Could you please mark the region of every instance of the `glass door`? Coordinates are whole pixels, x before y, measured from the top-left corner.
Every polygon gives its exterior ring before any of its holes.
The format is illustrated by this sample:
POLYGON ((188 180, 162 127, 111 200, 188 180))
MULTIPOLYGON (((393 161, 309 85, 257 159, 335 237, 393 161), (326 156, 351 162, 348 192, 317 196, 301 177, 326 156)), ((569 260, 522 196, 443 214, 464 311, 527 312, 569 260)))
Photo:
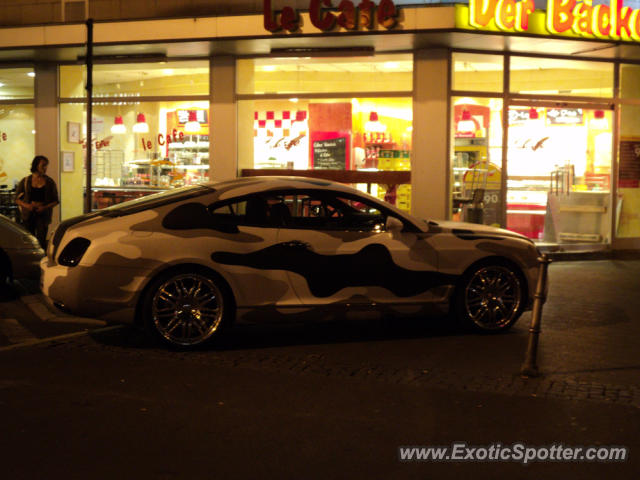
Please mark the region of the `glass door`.
POLYGON ((508 107, 507 187, 506 204, 506 227, 530 238, 540 245, 562 250, 584 250, 610 243, 611 223, 611 175, 613 112, 608 104, 600 106, 576 104, 562 104, 520 103, 508 107))

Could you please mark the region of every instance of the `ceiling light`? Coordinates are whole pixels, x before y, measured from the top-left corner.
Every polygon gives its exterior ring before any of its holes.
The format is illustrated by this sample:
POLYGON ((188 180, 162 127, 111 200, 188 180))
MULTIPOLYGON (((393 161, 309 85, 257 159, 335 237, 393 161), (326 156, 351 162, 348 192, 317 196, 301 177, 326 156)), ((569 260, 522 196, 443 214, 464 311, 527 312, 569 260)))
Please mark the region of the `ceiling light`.
POLYGON ((457 126, 457 133, 475 134, 476 125, 471 116, 471 112, 467 110, 463 110, 461 120, 458 121, 457 126))
POLYGON ((27 74, 28 76, 33 78, 34 77, 36 76, 35 72, 28 72, 27 74))
POLYGON ((116 116, 114 120, 114 123, 111 128, 111 133, 116 134, 122 134, 126 133, 126 128, 123 122, 123 120, 122 116, 116 116))
POLYGON ((594 110, 594 118, 590 121, 590 126, 597 129, 604 130, 608 129, 609 125, 604 110, 594 110))
POLYGON ((477 105, 478 103, 475 99, 468 97, 461 97, 454 102, 454 105, 477 105))
POLYGON ((385 131, 387 127, 379 121, 378 112, 372 111, 369 116, 369 120, 365 124, 365 131, 370 132, 380 132, 380 133, 385 131))
POLYGON ((188 133, 197 133, 200 129, 200 124, 197 119, 197 112, 194 110, 189 110, 188 120, 185 124, 184 131, 188 133))
POLYGON ((149 127, 147 123, 146 122, 145 115, 142 113, 138 113, 137 118, 137 123, 133 126, 132 130, 136 133, 145 133, 149 132, 149 127))

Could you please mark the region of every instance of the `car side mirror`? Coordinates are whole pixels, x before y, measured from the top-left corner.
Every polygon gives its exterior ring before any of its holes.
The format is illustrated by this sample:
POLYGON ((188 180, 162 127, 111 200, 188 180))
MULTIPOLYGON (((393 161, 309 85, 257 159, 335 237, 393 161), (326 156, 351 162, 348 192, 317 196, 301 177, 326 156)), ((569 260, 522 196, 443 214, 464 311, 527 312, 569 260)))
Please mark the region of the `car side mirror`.
POLYGON ((403 230, 404 226, 403 222, 401 221, 397 218, 392 216, 388 216, 386 220, 386 222, 385 227, 387 231, 394 232, 399 232, 403 230))

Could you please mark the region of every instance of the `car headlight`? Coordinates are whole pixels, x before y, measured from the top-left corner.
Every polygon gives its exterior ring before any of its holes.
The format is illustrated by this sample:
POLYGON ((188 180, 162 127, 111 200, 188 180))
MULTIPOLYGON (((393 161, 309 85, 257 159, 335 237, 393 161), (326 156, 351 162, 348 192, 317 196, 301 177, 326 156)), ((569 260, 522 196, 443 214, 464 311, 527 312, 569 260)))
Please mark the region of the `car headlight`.
POLYGON ((74 239, 67 244, 61 253, 58 259, 58 263, 64 266, 73 267, 77 265, 88 248, 91 242, 85 238, 80 237, 74 239))

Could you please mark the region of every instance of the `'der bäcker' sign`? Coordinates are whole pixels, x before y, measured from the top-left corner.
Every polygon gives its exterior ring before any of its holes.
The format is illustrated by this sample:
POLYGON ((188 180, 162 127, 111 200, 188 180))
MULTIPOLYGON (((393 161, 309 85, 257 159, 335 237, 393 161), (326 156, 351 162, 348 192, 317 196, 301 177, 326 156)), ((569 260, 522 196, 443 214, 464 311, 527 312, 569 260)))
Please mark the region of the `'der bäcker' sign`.
POLYGON ((469 5, 456 5, 456 27, 462 29, 546 35, 565 36, 577 38, 640 42, 640 9, 633 9, 623 4, 623 0, 611 0, 607 3, 594 5, 592 0, 547 0, 546 10, 536 10, 534 0, 469 0, 469 5))

